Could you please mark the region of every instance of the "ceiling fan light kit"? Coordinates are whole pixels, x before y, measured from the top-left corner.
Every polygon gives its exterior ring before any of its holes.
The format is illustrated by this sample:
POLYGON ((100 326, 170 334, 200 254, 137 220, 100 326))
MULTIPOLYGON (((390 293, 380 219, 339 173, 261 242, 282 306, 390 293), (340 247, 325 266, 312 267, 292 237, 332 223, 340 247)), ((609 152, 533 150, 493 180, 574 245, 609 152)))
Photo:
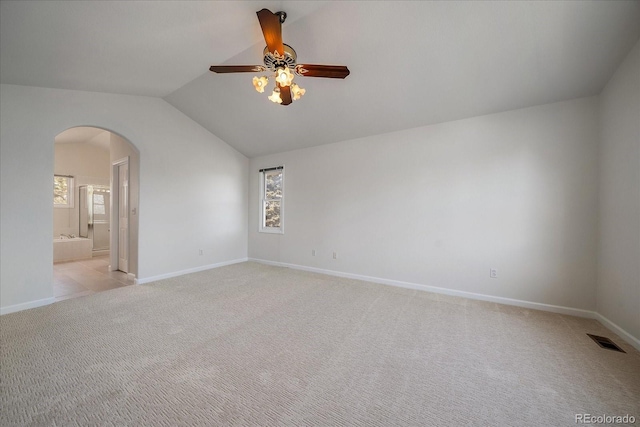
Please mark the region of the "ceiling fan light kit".
POLYGON ((263 93, 265 88, 268 83, 268 78, 264 76, 260 77, 255 76, 254 78, 253 76, 253 83, 254 87, 259 93, 263 93))
POLYGON ((268 95, 268 99, 275 103, 280 104, 282 104, 283 100, 281 98, 280 94, 280 90, 277 86, 269 97, 268 95))
POLYGON ((276 80, 280 85, 281 86, 290 86, 292 83, 294 77, 292 73, 290 71, 288 67, 284 68, 277 68, 276 71, 276 80))
POLYGON ((293 96, 293 100, 297 100, 299 99, 305 94, 306 90, 302 88, 301 88, 296 84, 295 83, 291 85, 291 92, 293 96))
MULTIPOLYGON (((317 65, 309 64, 297 64, 297 54, 292 47, 282 42, 281 26, 286 20, 286 13, 281 11, 273 13, 265 8, 256 13, 267 45, 263 52, 263 65, 217 66, 211 66, 210 71, 217 73, 255 72, 270 72, 275 81, 275 87, 268 99, 275 103, 282 105, 289 105, 294 100, 298 100, 305 94, 306 90, 293 82, 294 76, 311 77, 338 78, 343 79, 351 73, 346 66, 317 65)), ((253 76, 253 85, 257 92, 263 93, 269 81, 268 76, 253 76)))

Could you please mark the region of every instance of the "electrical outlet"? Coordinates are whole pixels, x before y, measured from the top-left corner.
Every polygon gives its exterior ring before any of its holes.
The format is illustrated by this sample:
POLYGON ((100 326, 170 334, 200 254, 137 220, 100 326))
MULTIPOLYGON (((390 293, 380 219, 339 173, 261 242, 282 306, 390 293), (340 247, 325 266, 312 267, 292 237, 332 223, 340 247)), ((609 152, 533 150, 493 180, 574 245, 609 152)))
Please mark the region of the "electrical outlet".
POLYGON ((316 250, 314 249, 312 249, 311 254, 312 256, 316 256, 316 250))
POLYGON ((492 269, 494 268, 490 269, 490 277, 493 278, 497 278, 497 269, 492 269))
POLYGON ((337 259, 337 254, 334 250, 333 255, 333 259, 337 259))
POLYGON ((199 251, 199 255, 202 256, 204 253, 203 249, 200 249, 199 251))

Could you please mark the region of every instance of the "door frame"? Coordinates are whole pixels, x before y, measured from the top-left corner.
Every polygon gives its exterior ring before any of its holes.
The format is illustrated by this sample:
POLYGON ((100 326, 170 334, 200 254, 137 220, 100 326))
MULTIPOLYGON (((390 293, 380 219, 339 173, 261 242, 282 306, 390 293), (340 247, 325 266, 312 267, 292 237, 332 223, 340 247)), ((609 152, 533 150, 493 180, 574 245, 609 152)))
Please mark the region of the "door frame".
MULTIPOLYGON (((129 166, 128 174, 130 179, 130 156, 127 156, 112 162, 111 175, 111 195, 110 218, 110 262, 109 271, 118 271, 119 257, 119 211, 120 205, 119 192, 120 188, 119 175, 119 167, 125 164, 129 166)), ((127 235, 127 241, 126 246, 130 249, 130 232, 128 230, 127 235)), ((130 250, 128 252, 130 257, 130 250)))

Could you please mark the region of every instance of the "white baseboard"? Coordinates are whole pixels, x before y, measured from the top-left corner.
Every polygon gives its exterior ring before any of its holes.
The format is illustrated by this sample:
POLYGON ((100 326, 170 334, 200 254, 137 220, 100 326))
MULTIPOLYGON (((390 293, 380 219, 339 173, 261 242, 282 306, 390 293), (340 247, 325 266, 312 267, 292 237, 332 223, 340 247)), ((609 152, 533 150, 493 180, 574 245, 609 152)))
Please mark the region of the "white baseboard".
POLYGON ((55 297, 51 297, 47 298, 28 302, 14 305, 5 307, 0 307, 0 315, 3 315, 20 311, 29 309, 43 306, 51 304, 55 302, 55 297))
POLYGON ((586 318, 596 319, 608 329, 615 333, 635 348, 640 351, 640 340, 629 333, 599 313, 594 311, 527 301, 468 292, 419 284, 341 272, 317 268, 294 264, 285 263, 253 258, 248 260, 269 265, 284 267, 300 270, 376 283, 412 289, 422 290, 430 292, 479 300, 533 309, 586 318))
MULTIPOLYGON (((563 314, 595 319, 601 323, 607 328, 617 334, 640 352, 640 340, 629 333, 599 313, 587 310, 527 301, 481 294, 413 283, 373 277, 318 268, 254 258, 242 258, 193 268, 145 278, 135 279, 135 284, 141 284, 225 266, 248 261, 252 261, 264 264, 283 267, 329 275, 365 281, 387 285, 473 299, 563 314)), ((54 302, 56 298, 52 297, 0 308, 0 315, 6 314, 47 305, 54 302)))
POLYGON ((159 275, 143 278, 139 278, 135 280, 135 284, 143 284, 164 279, 175 277, 183 275, 216 268, 239 263, 248 261, 248 258, 243 258, 217 263, 197 267, 159 275))
POLYGON ((323 269, 260 259, 249 258, 249 260, 265 264, 284 267, 340 277, 348 278, 404 288, 413 289, 448 295, 509 305, 581 317, 590 318, 596 318, 596 314, 594 311, 520 300, 456 290, 445 288, 393 280, 323 269))
POLYGON ((640 351, 640 340, 629 333, 616 324, 611 321, 599 313, 595 312, 596 317, 595 318, 607 328, 617 334, 635 348, 640 351))

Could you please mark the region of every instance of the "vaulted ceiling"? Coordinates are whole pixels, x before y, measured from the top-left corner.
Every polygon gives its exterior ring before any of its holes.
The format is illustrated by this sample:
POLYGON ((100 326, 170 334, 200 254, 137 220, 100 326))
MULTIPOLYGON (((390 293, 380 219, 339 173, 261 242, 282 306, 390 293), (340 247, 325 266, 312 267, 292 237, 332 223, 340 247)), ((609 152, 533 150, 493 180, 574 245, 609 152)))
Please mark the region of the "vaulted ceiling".
POLYGON ((249 157, 358 138, 402 129, 598 94, 640 36, 640 1, 471 2, 365 1, 157 1, 153 2, 77 1, 0 1, 0 79, 1 83, 161 97, 191 118, 249 157), (263 8, 287 11, 288 17, 283 27, 283 41, 297 49, 298 62, 347 65, 352 74, 344 80, 296 77, 296 81, 308 91, 304 97, 288 106, 275 105, 253 89, 250 74, 212 74, 207 68, 214 64, 261 64, 264 41, 255 12, 263 8))

